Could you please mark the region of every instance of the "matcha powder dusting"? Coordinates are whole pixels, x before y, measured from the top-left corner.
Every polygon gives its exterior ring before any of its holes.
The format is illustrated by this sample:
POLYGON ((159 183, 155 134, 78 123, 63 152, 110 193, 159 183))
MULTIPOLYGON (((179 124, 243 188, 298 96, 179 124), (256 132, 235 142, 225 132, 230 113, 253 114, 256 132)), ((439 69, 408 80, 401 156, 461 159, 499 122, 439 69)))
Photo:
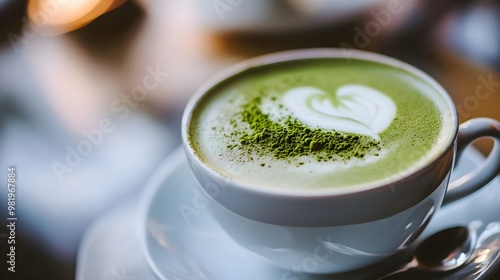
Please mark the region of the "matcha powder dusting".
MULTIPOLYGON (((269 115, 264 113, 260 110, 261 101, 261 97, 256 97, 249 102, 241 106, 241 110, 230 120, 235 130, 225 136, 230 137, 230 143, 227 147, 231 149, 238 149, 250 156, 254 154, 261 156, 271 156, 277 159, 281 159, 291 161, 302 156, 311 156, 318 161, 341 160, 347 160, 353 158, 362 158, 369 153, 377 156, 380 149, 380 143, 374 139, 368 136, 346 133, 318 128, 311 128, 303 124, 291 116, 286 117, 283 121, 277 122, 271 119, 269 115), (244 123, 248 124, 249 129, 238 129, 238 123, 244 123)), ((305 163, 299 162, 299 166, 305 163)))

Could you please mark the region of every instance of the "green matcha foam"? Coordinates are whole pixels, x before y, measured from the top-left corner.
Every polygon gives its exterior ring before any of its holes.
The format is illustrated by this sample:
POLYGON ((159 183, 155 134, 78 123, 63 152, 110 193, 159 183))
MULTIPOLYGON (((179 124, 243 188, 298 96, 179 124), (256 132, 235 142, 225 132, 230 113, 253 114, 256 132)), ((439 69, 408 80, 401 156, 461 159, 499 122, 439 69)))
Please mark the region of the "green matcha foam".
POLYGON ((377 63, 357 60, 323 59, 308 61, 292 62, 250 70, 218 85, 200 102, 193 117, 190 133, 190 141, 201 158, 218 172, 229 178, 236 178, 245 183, 271 187, 301 189, 343 187, 375 181, 401 172, 430 156, 447 128, 443 128, 444 104, 436 90, 412 74, 397 68, 377 63))

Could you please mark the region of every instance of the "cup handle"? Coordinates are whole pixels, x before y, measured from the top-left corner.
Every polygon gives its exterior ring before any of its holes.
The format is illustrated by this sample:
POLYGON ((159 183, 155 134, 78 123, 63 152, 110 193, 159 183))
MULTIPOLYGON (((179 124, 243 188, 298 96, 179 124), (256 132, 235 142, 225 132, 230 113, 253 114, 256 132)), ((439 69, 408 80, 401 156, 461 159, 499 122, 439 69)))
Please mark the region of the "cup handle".
POLYGON ((460 159, 466 146, 479 139, 484 137, 488 137, 494 139, 494 145, 492 150, 483 164, 467 174, 449 184, 443 203, 445 205, 460 199, 480 189, 497 176, 500 171, 500 122, 493 119, 485 118, 475 118, 460 124, 457 141, 457 147, 455 163, 460 159))

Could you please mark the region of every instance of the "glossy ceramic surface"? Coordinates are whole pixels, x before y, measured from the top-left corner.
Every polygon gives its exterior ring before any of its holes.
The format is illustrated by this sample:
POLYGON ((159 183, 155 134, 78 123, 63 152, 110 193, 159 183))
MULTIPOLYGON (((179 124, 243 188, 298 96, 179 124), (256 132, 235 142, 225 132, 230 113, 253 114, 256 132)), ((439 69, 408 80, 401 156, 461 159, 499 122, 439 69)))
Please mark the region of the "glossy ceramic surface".
MULTIPOLYGON (((308 275, 272 266, 268 261, 235 243, 220 226, 211 217, 207 211, 210 201, 199 194, 196 181, 192 176, 183 153, 179 151, 162 166, 152 181, 143 202, 142 225, 142 236, 143 248, 147 261, 159 279, 236 279, 317 279, 332 279, 327 276, 308 275)), ((485 229, 500 220, 500 179, 497 178, 485 188, 476 192, 468 198, 446 206, 436 213, 416 243, 423 238, 437 231, 451 226, 475 224, 485 229)), ((347 273, 337 274, 335 279, 371 279, 382 271, 398 265, 407 251, 394 256, 390 256, 374 265, 347 273)), ((454 271, 452 275, 460 275, 461 279, 483 279, 498 262, 498 250, 481 263, 481 258, 459 270, 454 271)), ((459 177, 481 164, 484 160, 475 150, 467 148, 451 179, 459 177)), ((310 252, 310 258, 305 258, 297 264, 311 268, 315 266, 314 252, 310 252)), ((343 247, 345 254, 353 253, 343 247)), ((427 274, 425 279, 432 279, 427 274)))

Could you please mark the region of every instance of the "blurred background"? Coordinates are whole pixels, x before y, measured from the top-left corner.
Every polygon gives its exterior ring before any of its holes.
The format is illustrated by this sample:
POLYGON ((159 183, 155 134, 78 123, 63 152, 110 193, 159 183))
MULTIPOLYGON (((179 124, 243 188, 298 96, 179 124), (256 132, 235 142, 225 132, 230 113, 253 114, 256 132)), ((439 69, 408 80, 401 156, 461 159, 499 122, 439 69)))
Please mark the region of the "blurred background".
MULTIPOLYGON (((426 71, 447 89, 458 108, 460 121, 482 116, 500 120, 500 0, 461 1, 443 0, 191 0, 0 0, 0 178, 1 182, 0 279, 75 279, 77 254, 81 238, 91 224, 117 207, 133 207, 137 202, 145 183, 160 162, 180 144, 180 119, 184 105, 200 84, 218 71, 247 58, 278 51, 301 48, 326 47, 369 50, 398 58, 426 71), (7 169, 15 165, 17 173, 16 212, 18 219, 16 226, 16 273, 7 274, 6 253, 7 228, 3 224, 7 216, 7 169)), ((485 141, 476 144, 480 151, 487 154, 492 143, 485 141)))

